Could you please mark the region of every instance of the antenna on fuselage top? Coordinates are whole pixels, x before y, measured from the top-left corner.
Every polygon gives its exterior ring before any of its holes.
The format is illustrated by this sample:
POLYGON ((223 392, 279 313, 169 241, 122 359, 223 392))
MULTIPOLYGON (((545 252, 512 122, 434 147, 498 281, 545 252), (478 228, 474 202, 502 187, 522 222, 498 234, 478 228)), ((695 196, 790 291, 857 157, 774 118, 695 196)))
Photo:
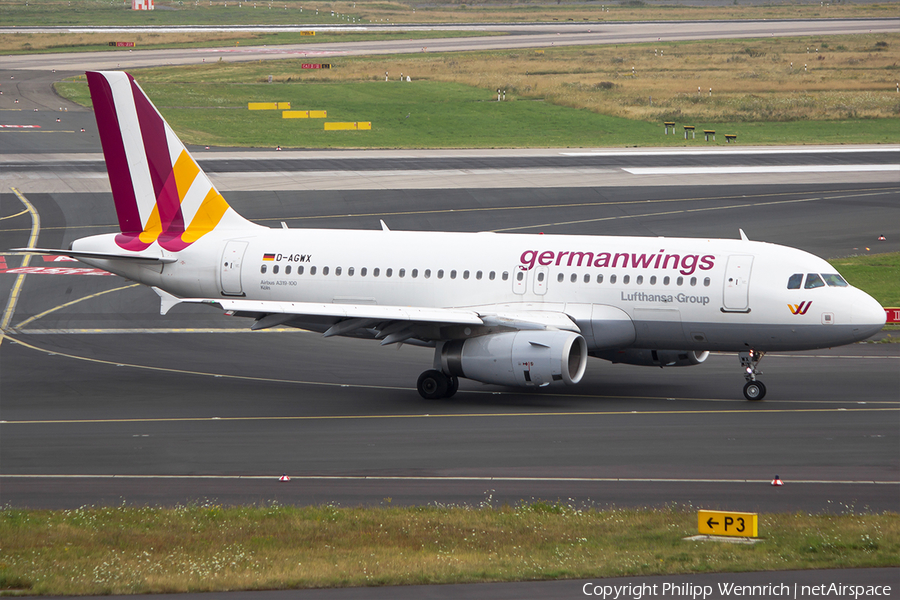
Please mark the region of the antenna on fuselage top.
POLYGON ((743 230, 739 228, 740 236, 742 241, 750 241, 743 230))
POLYGON ((383 220, 380 220, 380 223, 383 231, 387 232, 391 231, 383 220))

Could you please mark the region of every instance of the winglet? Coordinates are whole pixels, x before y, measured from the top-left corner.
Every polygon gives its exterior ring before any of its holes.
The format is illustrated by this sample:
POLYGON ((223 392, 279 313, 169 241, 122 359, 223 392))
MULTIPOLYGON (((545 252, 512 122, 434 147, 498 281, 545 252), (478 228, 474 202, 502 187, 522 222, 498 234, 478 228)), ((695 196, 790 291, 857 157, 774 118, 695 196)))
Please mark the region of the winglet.
POLYGON ((749 239, 746 235, 742 229, 739 229, 740 234, 742 242, 743 241, 749 241, 749 239))
POLYGON ((153 286, 151 288, 160 298, 161 303, 160 306, 160 315, 165 316, 170 309, 183 301, 179 298, 157 287, 153 286))

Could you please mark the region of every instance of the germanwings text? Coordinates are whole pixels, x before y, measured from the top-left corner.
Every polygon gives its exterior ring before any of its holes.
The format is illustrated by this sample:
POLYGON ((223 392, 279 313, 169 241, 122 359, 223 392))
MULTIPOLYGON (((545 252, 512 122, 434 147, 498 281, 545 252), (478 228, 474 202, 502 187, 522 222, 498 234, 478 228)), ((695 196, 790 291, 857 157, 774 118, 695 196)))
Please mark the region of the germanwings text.
POLYGON ((712 269, 715 264, 715 255, 684 254, 667 254, 663 248, 656 253, 649 254, 570 251, 549 251, 527 250, 522 253, 520 259, 520 269, 528 271, 537 266, 567 266, 604 268, 667 269, 675 269, 683 275, 691 275, 698 269, 706 271, 712 269))

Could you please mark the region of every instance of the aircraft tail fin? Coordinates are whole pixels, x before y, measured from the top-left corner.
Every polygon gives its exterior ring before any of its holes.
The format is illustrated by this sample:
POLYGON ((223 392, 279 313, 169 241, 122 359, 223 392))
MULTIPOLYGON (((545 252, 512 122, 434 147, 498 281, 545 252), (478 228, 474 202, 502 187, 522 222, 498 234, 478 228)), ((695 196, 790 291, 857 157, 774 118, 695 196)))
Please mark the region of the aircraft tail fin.
POLYGON ((165 250, 176 252, 184 249, 204 235, 217 228, 254 227, 230 207, 131 75, 117 72, 86 72, 121 232, 116 237, 116 243, 125 250, 141 251, 156 243, 165 250))

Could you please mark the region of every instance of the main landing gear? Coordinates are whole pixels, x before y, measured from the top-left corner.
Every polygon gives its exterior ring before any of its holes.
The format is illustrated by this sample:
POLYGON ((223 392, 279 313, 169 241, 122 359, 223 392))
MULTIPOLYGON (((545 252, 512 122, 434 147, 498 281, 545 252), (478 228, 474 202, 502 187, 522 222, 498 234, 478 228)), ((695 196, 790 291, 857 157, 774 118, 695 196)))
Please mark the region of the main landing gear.
POLYGON ((457 392, 459 385, 458 377, 454 376, 449 376, 440 371, 435 369, 431 369, 422 373, 419 377, 417 383, 417 388, 420 395, 425 399, 431 400, 451 397, 457 392))
POLYGON ((743 393, 746 399, 750 401, 760 401, 766 396, 766 388, 764 384, 756 379, 756 375, 763 373, 756 368, 765 353, 752 350, 746 352, 740 352, 739 357, 741 365, 745 372, 744 376, 747 381, 743 389, 743 393))

